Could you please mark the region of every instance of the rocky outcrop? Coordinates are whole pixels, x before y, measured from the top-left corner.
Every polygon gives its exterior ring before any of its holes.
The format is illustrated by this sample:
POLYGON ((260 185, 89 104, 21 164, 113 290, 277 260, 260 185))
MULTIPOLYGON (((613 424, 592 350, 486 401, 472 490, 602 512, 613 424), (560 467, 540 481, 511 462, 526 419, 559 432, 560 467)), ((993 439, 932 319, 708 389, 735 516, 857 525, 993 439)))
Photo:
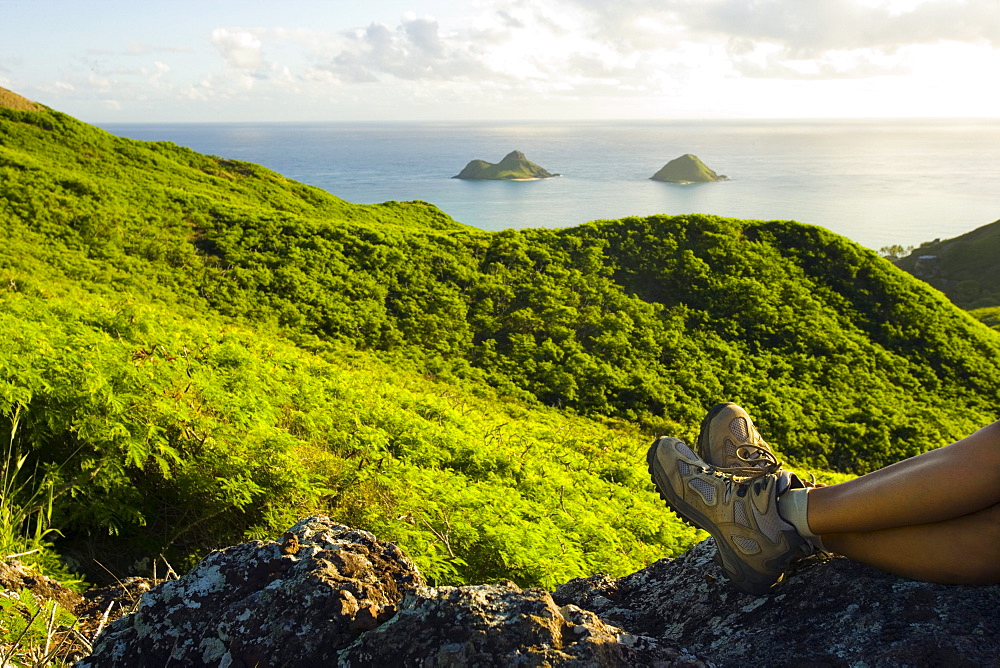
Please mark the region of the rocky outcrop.
POLYGON ((426 587, 414 565, 396 546, 317 516, 299 522, 281 541, 258 541, 214 552, 189 574, 144 594, 138 611, 113 623, 95 643, 94 653, 79 666, 145 665, 282 666, 340 665, 345 666, 569 665, 576 666, 821 665, 848 666, 995 665, 1000 647, 1000 586, 948 586, 908 581, 842 558, 805 560, 765 597, 753 597, 729 588, 714 561, 714 544, 706 540, 679 558, 662 560, 620 580, 603 575, 570 581, 551 594, 536 588, 521 589, 512 583, 456 587, 426 587))
POLYGON ((380 627, 365 634, 341 654, 341 666, 540 666, 557 665, 580 666, 705 666, 704 662, 689 654, 675 643, 636 636, 604 623, 593 613, 571 604, 558 606, 547 592, 540 589, 520 589, 511 582, 495 585, 452 587, 422 587, 406 595, 397 616, 380 627))
POLYGON ((571 603, 594 612, 607 623, 619 625, 634 634, 682 640, 684 646, 721 666, 763 665, 895 666, 996 665, 1000 643, 1000 586, 948 586, 906 580, 841 557, 805 561, 764 597, 745 595, 728 586, 714 561, 715 549, 712 541, 704 541, 677 559, 660 561, 643 570, 618 580, 600 576, 571 581, 557 590, 553 599, 563 604, 571 603))
POLYGON ((511 151, 500 163, 494 164, 481 160, 471 160, 461 172, 452 178, 471 180, 526 180, 555 177, 559 175, 551 173, 534 163, 527 160, 524 154, 519 151, 511 151))
POLYGON ((393 544, 379 541, 368 532, 353 530, 320 517, 309 517, 296 524, 280 541, 256 541, 213 552, 188 574, 178 580, 166 582, 144 596, 137 612, 113 623, 94 644, 93 654, 78 666, 166 665, 211 666, 314 666, 335 664, 338 652, 364 632, 377 627, 395 614, 403 593, 424 583, 414 564, 393 544))
POLYGON ((692 183, 726 181, 728 177, 718 174, 703 163, 696 155, 686 154, 670 161, 652 176, 651 180, 676 183, 692 183))

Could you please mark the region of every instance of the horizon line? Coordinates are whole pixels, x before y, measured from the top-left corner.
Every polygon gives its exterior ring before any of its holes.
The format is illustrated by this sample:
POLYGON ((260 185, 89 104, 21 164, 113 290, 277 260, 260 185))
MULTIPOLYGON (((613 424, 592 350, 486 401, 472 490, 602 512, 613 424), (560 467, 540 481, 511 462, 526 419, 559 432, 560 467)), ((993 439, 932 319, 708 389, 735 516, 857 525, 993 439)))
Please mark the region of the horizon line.
POLYGON ((700 123, 759 122, 763 123, 858 122, 1000 122, 1000 116, 815 116, 803 117, 709 117, 645 118, 605 118, 519 119, 359 119, 267 120, 111 120, 79 120, 92 125, 187 124, 216 125, 239 124, 264 124, 283 125, 306 124, 363 124, 368 125, 391 124, 453 124, 476 125, 517 124, 575 124, 598 123, 637 123, 641 124, 664 123, 700 123))

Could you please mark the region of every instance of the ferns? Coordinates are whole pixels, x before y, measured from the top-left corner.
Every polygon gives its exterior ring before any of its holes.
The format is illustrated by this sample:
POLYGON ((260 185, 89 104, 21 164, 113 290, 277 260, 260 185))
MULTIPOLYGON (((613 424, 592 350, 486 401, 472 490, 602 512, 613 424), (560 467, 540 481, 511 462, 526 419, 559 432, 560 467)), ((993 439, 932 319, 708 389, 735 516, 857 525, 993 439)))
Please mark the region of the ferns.
POLYGON ((13 419, 3 527, 25 546, 49 544, 85 569, 99 553, 114 572, 129 573, 143 558, 162 552, 181 568, 214 547, 283 530, 298 513, 319 511, 402 544, 434 581, 451 583, 503 579, 546 585, 601 570, 618 575, 684 549, 699 537, 662 509, 645 475, 642 452, 654 432, 692 438, 706 408, 725 398, 747 404, 769 441, 800 468, 859 473, 953 440, 993 418, 1000 393, 1000 338, 867 250, 818 228, 779 221, 754 222, 695 215, 602 221, 564 230, 479 231, 462 226, 425 202, 354 205, 256 166, 205 156, 167 143, 147 144, 117 138, 54 112, 0 111, 0 222, 6 235, 0 270, 0 411, 13 419))

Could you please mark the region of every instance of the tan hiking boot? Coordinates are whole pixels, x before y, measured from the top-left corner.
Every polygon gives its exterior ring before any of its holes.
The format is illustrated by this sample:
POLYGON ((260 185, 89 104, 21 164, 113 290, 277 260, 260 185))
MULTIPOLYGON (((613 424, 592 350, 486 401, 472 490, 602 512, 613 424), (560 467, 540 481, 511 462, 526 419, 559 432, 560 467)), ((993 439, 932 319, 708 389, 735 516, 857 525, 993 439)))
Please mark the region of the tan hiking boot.
POLYGON ((793 527, 778 514, 776 499, 779 485, 787 483, 788 477, 765 472, 753 478, 738 478, 711 467, 682 441, 671 437, 662 437, 653 443, 646 457, 652 479, 663 500, 683 519, 713 535, 719 554, 719 562, 725 574, 736 588, 746 593, 762 595, 779 580, 788 566, 800 553, 804 540, 793 527))
POLYGON ((760 435, 748 414, 744 409, 732 402, 725 402, 717 405, 711 409, 702 423, 697 446, 698 455, 707 463, 718 470, 739 477, 756 477, 769 473, 776 473, 781 470, 782 465, 760 435))

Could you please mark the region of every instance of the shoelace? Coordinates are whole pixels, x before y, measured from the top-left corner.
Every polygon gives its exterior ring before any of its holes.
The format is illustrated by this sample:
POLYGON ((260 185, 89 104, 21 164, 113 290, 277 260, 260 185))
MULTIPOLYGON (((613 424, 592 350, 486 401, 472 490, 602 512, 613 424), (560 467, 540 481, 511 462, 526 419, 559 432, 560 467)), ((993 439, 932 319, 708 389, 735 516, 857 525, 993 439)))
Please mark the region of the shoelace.
POLYGON ((728 501, 733 492, 735 487, 739 487, 749 483, 753 479, 743 479, 737 480, 733 475, 728 473, 729 469, 720 468, 709 465, 698 467, 703 474, 710 475, 722 479, 725 485, 724 498, 728 501))
POLYGON ((752 444, 744 444, 737 449, 736 455, 739 460, 747 464, 743 466, 729 467, 715 467, 719 471, 731 475, 754 479, 780 471, 783 465, 769 449, 752 444))

